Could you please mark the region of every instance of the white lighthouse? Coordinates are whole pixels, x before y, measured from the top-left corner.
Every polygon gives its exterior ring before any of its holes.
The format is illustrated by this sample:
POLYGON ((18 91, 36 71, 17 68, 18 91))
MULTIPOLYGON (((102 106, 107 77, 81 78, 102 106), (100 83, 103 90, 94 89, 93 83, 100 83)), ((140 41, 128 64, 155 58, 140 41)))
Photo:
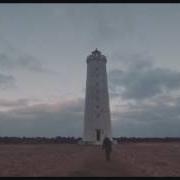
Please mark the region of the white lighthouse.
POLYGON ((108 137, 112 140, 111 127, 110 114, 109 99, 108 88, 107 77, 106 66, 107 60, 105 56, 101 54, 101 52, 96 49, 96 50, 92 52, 92 54, 87 57, 87 69, 86 90, 85 106, 84 123, 84 135, 83 140, 86 142, 96 144, 101 144, 104 138, 104 137, 108 137))

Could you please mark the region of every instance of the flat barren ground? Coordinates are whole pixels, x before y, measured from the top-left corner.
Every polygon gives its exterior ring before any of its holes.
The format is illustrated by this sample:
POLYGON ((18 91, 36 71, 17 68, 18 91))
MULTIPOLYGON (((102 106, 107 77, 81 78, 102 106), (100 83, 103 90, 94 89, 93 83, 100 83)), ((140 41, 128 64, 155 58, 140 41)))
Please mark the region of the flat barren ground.
POLYGON ((180 176, 180 143, 174 143, 132 143, 113 145, 112 158, 110 162, 106 162, 104 154, 100 146, 81 145, 61 144, 41 144, 37 145, 33 144, 0 145, 0 176, 33 176, 37 177, 42 176, 52 176, 50 177, 59 176, 180 176))

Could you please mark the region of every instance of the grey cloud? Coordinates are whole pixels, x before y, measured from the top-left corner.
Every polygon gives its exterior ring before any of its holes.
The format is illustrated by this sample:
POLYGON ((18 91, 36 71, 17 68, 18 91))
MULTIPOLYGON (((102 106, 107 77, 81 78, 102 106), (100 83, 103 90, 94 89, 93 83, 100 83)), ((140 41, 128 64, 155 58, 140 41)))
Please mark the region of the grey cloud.
POLYGON ((40 61, 39 61, 34 57, 30 55, 21 55, 17 61, 18 65, 33 71, 43 71, 46 69, 43 69, 43 67, 40 61))
POLYGON ((10 111, 12 112, 20 114, 29 113, 35 114, 40 112, 49 113, 56 113, 60 112, 67 113, 72 113, 83 112, 83 107, 84 109, 83 103, 84 105, 84 99, 80 98, 75 99, 71 100, 70 100, 57 103, 51 104, 41 103, 30 105, 32 106, 24 107, 12 110, 10 111))
POLYGON ((59 19, 63 17, 63 16, 67 18, 66 22, 68 22, 71 26, 70 30, 71 28, 73 31, 75 26, 76 28, 76 32, 79 27, 79 31, 83 31, 82 30, 87 33, 81 33, 81 36, 86 36, 83 38, 88 38, 89 46, 94 45, 98 47, 108 46, 110 44, 114 44, 117 42, 117 38, 122 39, 127 33, 128 32, 132 32, 133 25, 132 22, 132 16, 129 16, 129 13, 123 14, 124 10, 124 7, 119 6, 116 10, 115 6, 110 14, 112 15, 109 15, 109 9, 111 5, 103 5, 99 6, 95 5, 91 4, 93 5, 88 5, 88 7, 81 5, 78 7, 73 6, 71 7, 63 7, 60 11, 56 9, 54 9, 54 14, 56 14, 55 16, 59 19), (114 20, 115 19, 119 22, 115 22, 114 20), (119 26, 120 23, 123 26, 119 26), (81 19, 81 21, 78 20, 81 19), (93 14, 92 12, 93 9, 93 14))
POLYGON ((145 59, 136 58, 139 56, 135 56, 135 58, 132 57, 131 61, 125 61, 123 62, 127 62, 127 68, 122 70, 120 69, 116 69, 112 70, 109 74, 110 88, 112 95, 117 95, 118 94, 122 97, 126 99, 130 99, 141 100, 153 97, 159 94, 173 90, 175 90, 179 89, 180 85, 180 73, 178 72, 173 71, 169 69, 158 68, 154 66, 150 60, 148 61, 145 59))
POLYGON ((76 99, 75 101, 68 101, 68 103, 67 104, 63 104, 63 105, 62 109, 67 112, 74 112, 79 113, 77 112, 82 113, 84 109, 84 99, 78 98, 80 99, 76 99))
POLYGON ((70 101, 54 104, 42 104, 29 106, 11 110, 7 112, 0 112, 0 125, 1 135, 6 136, 4 135, 13 136, 69 136, 82 136, 83 116, 83 108, 82 108, 84 100, 82 99, 78 99, 76 100, 70 101))
POLYGON ((14 108, 21 106, 27 106, 29 101, 28 99, 20 99, 14 100, 0 99, 0 106, 3 107, 16 107, 14 108))
POLYGON ((123 111, 119 105, 119 111, 116 105, 116 112, 112 112, 112 116, 113 122, 112 124, 114 135, 117 136, 155 137, 178 136, 180 135, 179 129, 180 125, 180 115, 179 111, 180 107, 180 101, 178 96, 180 88, 180 73, 177 71, 173 71, 169 69, 160 67, 156 67, 154 61, 150 56, 146 58, 145 54, 137 55, 118 56, 114 56, 114 58, 121 68, 112 69, 109 74, 110 96, 111 94, 112 100, 127 102, 123 111), (133 101, 133 103, 128 103, 129 101, 133 101))
POLYGON ((7 54, 5 53, 0 53, 0 64, 1 68, 13 68, 14 67, 14 63, 12 62, 11 61, 7 54))
POLYGON ((168 104, 169 101, 163 101, 164 97, 162 96, 163 97, 159 97, 157 101, 152 104, 151 105, 151 101, 148 101, 149 104, 145 104, 144 102, 135 104, 132 108, 132 105, 127 112, 120 112, 116 111, 116 112, 112 114, 113 120, 114 118, 113 127, 113 132, 118 136, 145 136, 154 137, 179 136, 180 134, 179 129, 178 131, 180 124, 180 115, 179 111, 180 107, 180 101, 170 97, 169 95, 169 99, 175 104, 173 105, 168 104))
POLYGON ((21 69, 25 69, 37 72, 43 72, 48 71, 42 66, 41 62, 34 57, 30 55, 25 54, 21 55, 17 56, 19 57, 13 56, 13 54, 9 54, 5 53, 1 52, 3 53, 0 53, 0 65, 2 70, 2 68, 5 69, 19 69, 17 70, 21 69))
POLYGON ((11 75, 7 75, 0 73, 0 89, 5 89, 15 87, 15 80, 13 76, 11 75))
MULTIPOLYGON (((22 107, 4 112, 0 112, 0 135, 3 136, 46 136, 82 136, 83 128, 84 106, 84 99, 75 99, 77 100, 70 101, 54 104, 40 104, 22 107)), ((180 100, 177 98, 171 98, 170 96, 165 98, 169 103, 169 98, 176 105, 171 106, 165 101, 163 101, 164 97, 162 96, 153 105, 148 101, 147 105, 145 102, 135 104, 130 106, 128 104, 129 110, 125 112, 112 111, 112 120, 113 136, 147 136, 152 137, 159 136, 157 137, 174 136, 180 136, 179 130, 180 122, 179 120, 180 116, 179 112, 180 104, 180 100)))
POLYGON ((57 73, 55 72, 54 72, 45 67, 44 66, 39 59, 38 59, 32 55, 22 52, 19 50, 13 47, 12 46, 7 40, 5 40, 3 41, 4 45, 0 44, 2 47, 2 48, 0 51, 0 68, 4 70, 14 70, 12 69, 19 70, 23 70, 25 69, 31 71, 38 72, 43 73, 41 72, 50 73, 57 73))
POLYGON ((129 52, 127 53, 123 51, 118 51, 120 52, 115 51, 117 52, 112 52, 109 58, 114 63, 115 67, 113 68, 111 68, 111 70, 115 70, 113 69, 119 67, 121 68, 115 69, 123 72, 126 71, 135 71, 142 70, 144 71, 149 69, 153 69, 155 65, 155 63, 153 57, 144 52, 138 53, 131 53, 129 52))
POLYGON ((137 123, 125 121, 122 122, 116 121, 112 124, 114 135, 115 137, 119 136, 136 137, 179 137, 179 126, 180 126, 179 122, 174 123, 170 122, 160 123, 158 122, 149 124, 141 123, 137 123))

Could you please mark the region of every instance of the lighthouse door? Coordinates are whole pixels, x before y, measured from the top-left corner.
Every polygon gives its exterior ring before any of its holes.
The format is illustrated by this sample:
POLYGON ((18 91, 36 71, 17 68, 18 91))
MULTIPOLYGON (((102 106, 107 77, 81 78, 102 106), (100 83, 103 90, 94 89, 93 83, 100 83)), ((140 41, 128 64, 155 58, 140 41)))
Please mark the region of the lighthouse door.
POLYGON ((96 140, 99 141, 100 141, 101 137, 101 130, 100 129, 96 129, 96 140))

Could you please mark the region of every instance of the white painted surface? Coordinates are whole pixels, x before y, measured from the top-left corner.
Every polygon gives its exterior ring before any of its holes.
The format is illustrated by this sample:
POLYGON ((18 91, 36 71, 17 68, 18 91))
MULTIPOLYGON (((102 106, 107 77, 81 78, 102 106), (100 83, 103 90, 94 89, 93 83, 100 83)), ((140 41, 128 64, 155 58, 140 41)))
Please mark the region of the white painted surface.
POLYGON ((108 84, 107 80, 106 63, 107 61, 105 56, 101 54, 101 52, 97 50, 94 50, 91 55, 87 57, 87 69, 86 90, 85 106, 84 123, 84 136, 83 140, 86 141, 96 144, 101 144, 105 136, 112 138, 111 130, 110 111, 109 103, 108 84), (100 128, 100 141, 97 141, 97 134, 96 130, 100 128))

